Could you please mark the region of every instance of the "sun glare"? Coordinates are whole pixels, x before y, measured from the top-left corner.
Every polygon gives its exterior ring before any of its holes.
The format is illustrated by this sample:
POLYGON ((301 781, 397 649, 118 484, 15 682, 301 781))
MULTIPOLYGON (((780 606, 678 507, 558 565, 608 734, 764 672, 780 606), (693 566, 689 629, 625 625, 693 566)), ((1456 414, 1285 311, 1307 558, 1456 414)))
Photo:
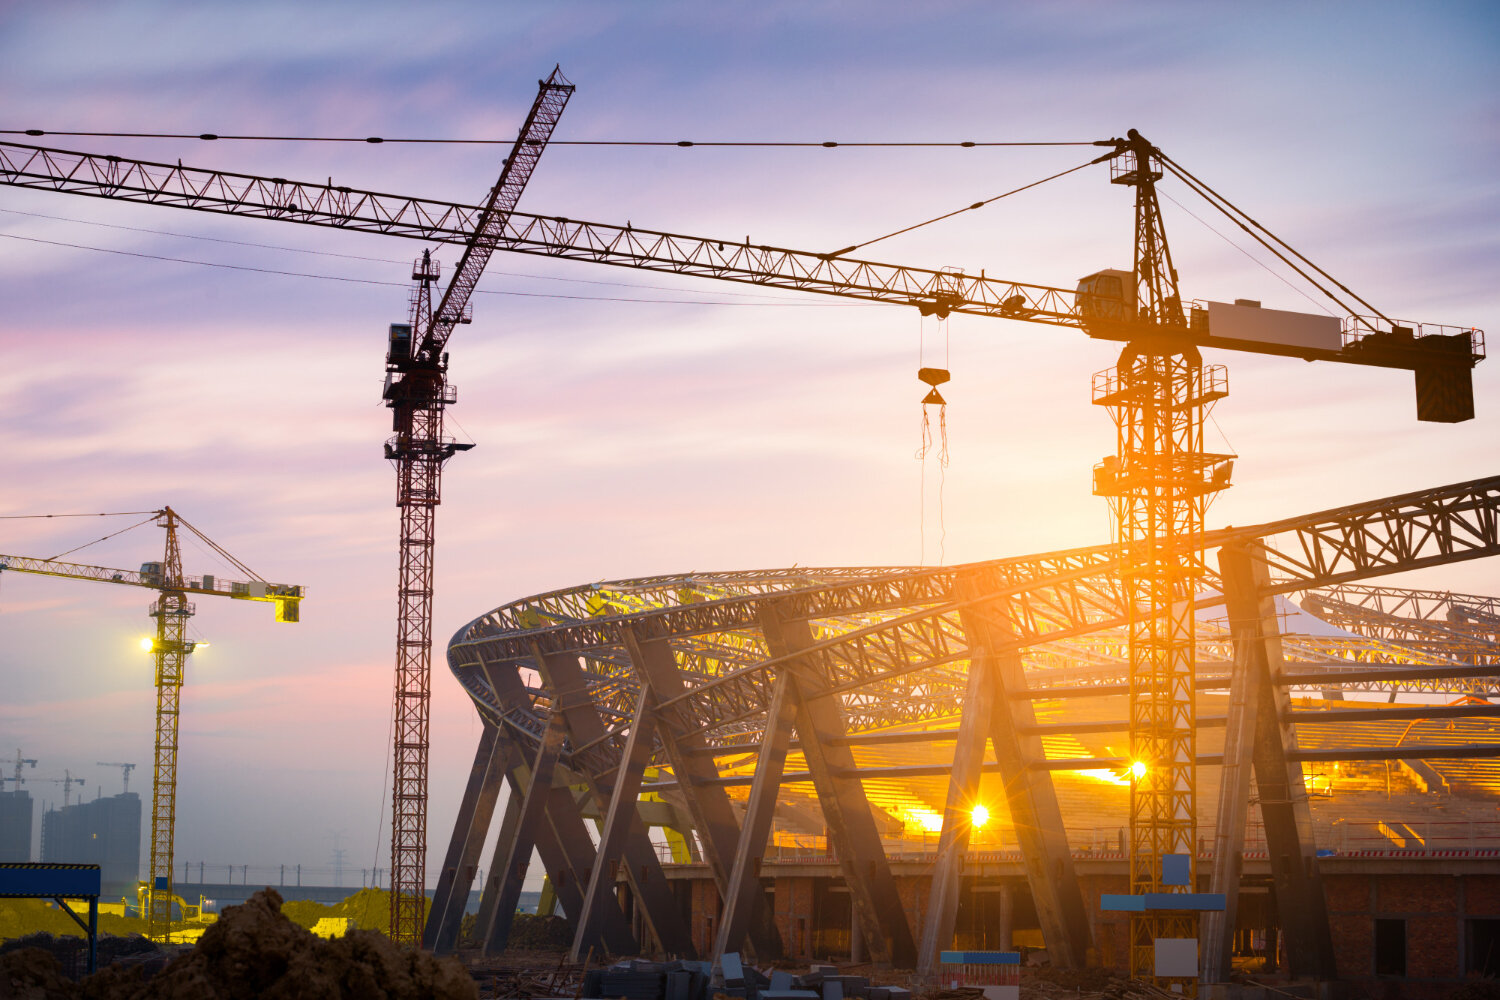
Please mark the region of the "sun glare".
POLYGON ((989 810, 982 804, 976 804, 971 811, 971 822, 973 827, 977 829, 983 828, 990 818, 989 810))

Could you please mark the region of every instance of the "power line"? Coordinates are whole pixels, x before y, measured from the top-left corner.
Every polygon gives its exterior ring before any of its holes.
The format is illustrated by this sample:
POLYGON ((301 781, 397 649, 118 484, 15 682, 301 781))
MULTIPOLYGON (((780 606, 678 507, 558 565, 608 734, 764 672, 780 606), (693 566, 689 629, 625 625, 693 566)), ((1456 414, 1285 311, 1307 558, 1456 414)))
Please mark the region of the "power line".
MULTIPOLYGON (((670 147, 687 148, 702 147, 817 148, 964 148, 1043 147, 1093 145, 1089 141, 760 141, 638 140, 552 140, 547 145, 670 147)), ((513 145, 514 139, 411 138, 267 135, 230 135, 214 133, 117 132, 99 131, 70 131, 31 129, 0 129, 0 134, 12 135, 168 139, 196 139, 206 141, 257 141, 401 144, 513 145)))
MULTIPOLYGON (((376 286, 407 287, 405 282, 312 273, 206 261, 86 245, 0 232, 0 237, 41 244, 154 260, 274 275, 300 277, 376 286)), ((820 308, 846 308, 867 305, 860 303, 820 303, 796 301, 774 302, 758 302, 627 297, 623 296, 590 296, 488 289, 476 289, 476 293, 520 297, 589 301, 722 306, 820 308)))
POLYGON ((146 514, 156 514, 160 511, 134 511, 129 512, 80 513, 56 514, 6 515, 0 515, 0 519, 39 519, 62 518, 87 517, 130 516, 146 514))

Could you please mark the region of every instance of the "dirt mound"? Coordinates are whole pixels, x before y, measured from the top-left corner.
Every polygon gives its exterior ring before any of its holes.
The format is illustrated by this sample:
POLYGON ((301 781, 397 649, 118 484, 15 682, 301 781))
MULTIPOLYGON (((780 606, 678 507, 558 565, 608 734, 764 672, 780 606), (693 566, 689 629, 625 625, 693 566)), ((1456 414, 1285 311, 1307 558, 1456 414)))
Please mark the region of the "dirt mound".
POLYGON ((0 957, 0 1000, 205 1000, 478 1000, 477 986, 459 962, 397 947, 379 932, 356 930, 341 939, 323 940, 291 922, 280 910, 282 899, 273 889, 265 889, 240 906, 228 907, 192 949, 178 956, 148 980, 139 965, 113 965, 77 984, 69 981, 51 953, 37 949, 20 949, 0 957))
POLYGON ((61 965, 51 953, 40 948, 31 947, 12 950, 0 956, 0 1000, 72 1000, 75 996, 76 985, 64 975, 61 965))

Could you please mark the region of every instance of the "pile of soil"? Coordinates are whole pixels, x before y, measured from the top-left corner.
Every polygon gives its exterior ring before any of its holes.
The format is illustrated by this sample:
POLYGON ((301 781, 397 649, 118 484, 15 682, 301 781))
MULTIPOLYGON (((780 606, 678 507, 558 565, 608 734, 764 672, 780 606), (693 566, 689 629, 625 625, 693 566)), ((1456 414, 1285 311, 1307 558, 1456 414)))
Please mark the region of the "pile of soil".
MULTIPOLYGON (((43 931, 0 942, 0 956, 19 950, 39 949, 48 953, 56 959, 64 975, 75 980, 86 974, 88 944, 86 938, 74 935, 56 936, 43 931)), ((145 965, 149 970, 152 962, 158 968, 165 964, 166 957, 156 945, 142 935, 113 936, 101 934, 97 939, 96 950, 97 963, 101 967, 120 961, 126 961, 145 965)))
POLYGON ((11 997, 41 1000, 353 1000, 478 1000, 476 985, 459 962, 401 948, 377 932, 356 930, 341 939, 321 940, 280 913, 282 899, 275 889, 260 890, 241 906, 228 907, 194 947, 174 959, 148 980, 139 966, 114 965, 76 984, 64 977, 54 957, 39 949, 21 949, 0 957, 0 1000, 11 997))

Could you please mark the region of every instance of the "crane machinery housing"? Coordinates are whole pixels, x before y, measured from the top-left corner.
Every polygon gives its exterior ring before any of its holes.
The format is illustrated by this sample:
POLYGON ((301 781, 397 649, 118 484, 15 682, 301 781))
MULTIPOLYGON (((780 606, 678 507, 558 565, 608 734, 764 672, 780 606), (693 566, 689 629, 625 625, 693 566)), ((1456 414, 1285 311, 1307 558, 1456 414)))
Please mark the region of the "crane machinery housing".
MULTIPOLYGON (((0 570, 147 588, 159 593, 147 610, 155 622, 155 635, 148 642, 154 660, 157 701, 155 723, 152 812, 147 889, 150 904, 147 909, 148 935, 154 940, 170 940, 170 935, 181 695, 187 659, 198 643, 186 637, 187 621, 197 610, 189 598, 214 597, 274 603, 278 622, 299 622, 304 587, 267 582, 181 517, 172 507, 163 507, 150 518, 166 532, 163 560, 145 562, 135 571, 15 555, 0 555, 0 570), (182 570, 178 528, 183 528, 248 577, 246 581, 221 580, 212 575, 189 577, 182 570)), ((119 764, 126 778, 134 765, 119 764)))
MULTIPOLYGON (((1413 371, 1419 420, 1451 423, 1473 418, 1472 368, 1485 356, 1482 330, 1391 319, 1239 210, 1133 129, 1125 137, 1097 140, 1114 183, 1135 190, 1133 270, 1094 272, 1071 288, 889 264, 830 254, 524 213, 497 202, 521 153, 539 154, 557 114, 567 96, 556 72, 543 88, 497 188, 483 207, 386 194, 331 184, 306 183, 12 143, 0 143, 0 182, 35 189, 384 234, 463 246, 466 258, 441 305, 429 312, 436 269, 426 251, 413 271, 412 321, 391 329, 386 397, 396 428, 386 454, 396 462, 403 529, 398 644, 393 906, 418 891, 419 844, 425 844, 427 658, 430 649, 433 525, 441 463, 462 447, 442 437, 441 410, 456 398, 446 380, 446 335, 468 316, 465 303, 493 249, 911 306, 940 318, 959 313, 1067 327, 1124 345, 1117 366, 1094 377, 1094 402, 1109 409, 1117 428, 1117 453, 1094 468, 1094 489, 1115 508, 1119 543, 1127 554, 1121 580, 1133 598, 1131 751, 1136 763, 1130 826, 1133 893, 1181 892, 1191 887, 1196 801, 1193 766, 1193 619, 1185 601, 1203 574, 1200 559, 1182 540, 1202 532, 1206 498, 1229 484, 1234 456, 1204 450, 1204 423, 1210 406, 1228 393, 1224 367, 1202 363, 1203 348, 1413 371), (1344 320, 1259 308, 1256 303, 1193 303, 1183 300, 1160 213, 1155 186, 1168 171, 1350 313, 1344 320), (1173 858, 1171 879, 1163 881, 1163 857, 1173 858), (1186 882, 1178 865, 1186 853, 1186 882)), ((1135 919, 1131 971, 1148 974, 1153 939, 1192 936, 1193 912, 1155 911, 1135 919)), ((421 919, 392 914, 397 939, 409 942, 421 919)), ((516 177, 523 183, 535 158, 516 177)))

